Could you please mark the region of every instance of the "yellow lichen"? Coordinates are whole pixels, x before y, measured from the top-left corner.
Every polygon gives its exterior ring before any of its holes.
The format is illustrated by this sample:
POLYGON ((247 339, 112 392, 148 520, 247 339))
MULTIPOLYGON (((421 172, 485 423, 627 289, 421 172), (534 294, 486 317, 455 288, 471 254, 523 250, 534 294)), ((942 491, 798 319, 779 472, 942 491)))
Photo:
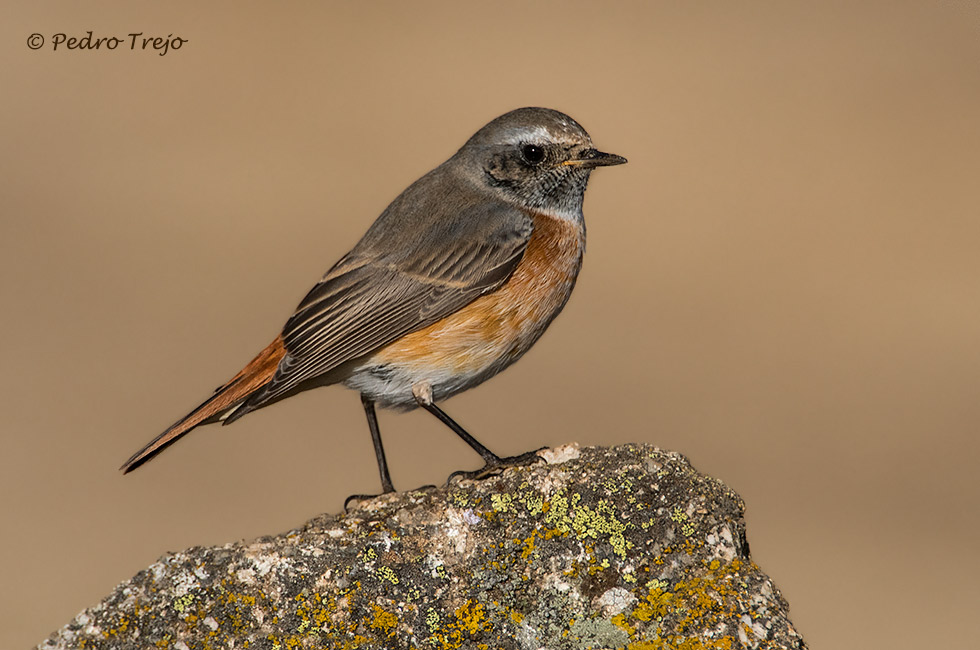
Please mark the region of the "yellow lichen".
POLYGON ((612 624, 622 629, 632 636, 636 633, 636 628, 630 625, 628 622, 625 614, 620 613, 612 617, 610 620, 612 624))
POLYGON ((369 627, 380 631, 388 637, 394 636, 394 631, 398 623, 397 616, 393 613, 385 610, 375 604, 372 604, 374 615, 369 627))
POLYGON ((719 624, 737 617, 743 608, 740 598, 744 592, 743 587, 737 579, 743 565, 741 561, 736 559, 727 564, 714 560, 703 564, 706 571, 703 575, 676 582, 671 588, 664 580, 651 580, 646 585, 648 592, 632 610, 629 616, 639 622, 655 624, 669 615, 674 618, 672 633, 654 641, 639 640, 628 647, 640 650, 667 648, 690 650, 730 650, 733 640, 730 636, 703 641, 695 637, 685 636, 697 630, 715 629, 719 624))
POLYGON ((454 611, 454 615, 459 622, 459 627, 470 635, 475 634, 485 627, 489 627, 482 603, 475 603, 471 600, 467 600, 465 604, 461 606, 454 611))

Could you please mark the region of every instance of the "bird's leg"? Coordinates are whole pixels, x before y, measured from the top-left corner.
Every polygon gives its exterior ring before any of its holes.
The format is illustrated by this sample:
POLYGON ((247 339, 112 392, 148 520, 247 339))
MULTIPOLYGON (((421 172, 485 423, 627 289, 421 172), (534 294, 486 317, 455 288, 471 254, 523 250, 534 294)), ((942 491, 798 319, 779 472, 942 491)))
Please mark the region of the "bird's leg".
POLYGON ((374 402, 362 394, 361 399, 367 418, 376 456, 383 493, 395 492, 391 479, 380 434, 374 402))
POLYGON ((485 466, 478 470, 469 472, 465 471, 453 472, 447 480, 447 484, 455 477, 474 479, 481 479, 497 473, 509 467, 526 465, 544 460, 536 454, 540 449, 516 456, 508 457, 499 457, 477 440, 432 401, 431 388, 426 384, 420 384, 413 387, 413 393, 418 404, 435 416, 455 433, 482 457, 485 462, 485 466))
MULTIPOLYGON (((382 488, 382 493, 395 492, 390 476, 380 434, 374 402, 362 394, 361 399, 367 419, 375 451, 382 488)), ((351 495, 344 501, 344 509, 353 500, 363 500, 377 495, 351 495)))

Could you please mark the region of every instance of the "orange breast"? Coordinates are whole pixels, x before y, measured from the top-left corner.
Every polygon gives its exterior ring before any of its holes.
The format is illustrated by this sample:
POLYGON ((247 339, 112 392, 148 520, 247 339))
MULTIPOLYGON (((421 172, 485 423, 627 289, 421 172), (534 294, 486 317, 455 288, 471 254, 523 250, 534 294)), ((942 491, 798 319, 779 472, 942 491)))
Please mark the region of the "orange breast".
POLYGON ((480 297, 459 311, 430 326, 395 341, 372 355, 371 363, 392 364, 404 367, 467 374, 494 373, 520 357, 536 341, 567 301, 581 266, 585 242, 584 227, 569 220, 533 212, 534 229, 521 262, 507 282, 494 292, 480 297))

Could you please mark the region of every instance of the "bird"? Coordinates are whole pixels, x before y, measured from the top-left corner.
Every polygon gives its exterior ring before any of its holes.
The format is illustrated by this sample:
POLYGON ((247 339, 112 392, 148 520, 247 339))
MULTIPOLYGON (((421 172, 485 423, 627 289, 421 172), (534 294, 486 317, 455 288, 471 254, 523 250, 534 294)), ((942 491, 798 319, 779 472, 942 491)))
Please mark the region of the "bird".
POLYGON ((405 411, 420 407, 431 413, 477 452, 486 464, 480 470, 453 474, 479 479, 511 466, 534 462, 535 452, 502 458, 475 439, 437 404, 492 377, 522 357, 566 305, 581 268, 587 235, 582 208, 587 183, 594 168, 627 163, 625 157, 596 150, 587 131, 565 113, 546 108, 524 107, 503 114, 479 129, 453 156, 406 188, 380 215, 356 245, 336 262, 304 297, 273 342, 201 404, 131 456, 120 468, 124 474, 133 471, 198 426, 214 423, 231 424, 247 414, 309 389, 338 383, 359 392, 374 447, 383 493, 394 492, 378 424, 376 406, 405 411))

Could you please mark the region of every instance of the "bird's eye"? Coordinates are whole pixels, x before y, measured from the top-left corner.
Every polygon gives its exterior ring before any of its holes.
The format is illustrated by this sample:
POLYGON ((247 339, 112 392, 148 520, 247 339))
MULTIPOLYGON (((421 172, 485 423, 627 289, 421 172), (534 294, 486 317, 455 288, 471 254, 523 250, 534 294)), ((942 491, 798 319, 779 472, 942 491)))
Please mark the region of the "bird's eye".
POLYGON ((537 145, 531 144, 526 144, 522 146, 521 153, 524 160, 531 165, 535 165, 539 164, 544 160, 545 152, 543 148, 537 145))

